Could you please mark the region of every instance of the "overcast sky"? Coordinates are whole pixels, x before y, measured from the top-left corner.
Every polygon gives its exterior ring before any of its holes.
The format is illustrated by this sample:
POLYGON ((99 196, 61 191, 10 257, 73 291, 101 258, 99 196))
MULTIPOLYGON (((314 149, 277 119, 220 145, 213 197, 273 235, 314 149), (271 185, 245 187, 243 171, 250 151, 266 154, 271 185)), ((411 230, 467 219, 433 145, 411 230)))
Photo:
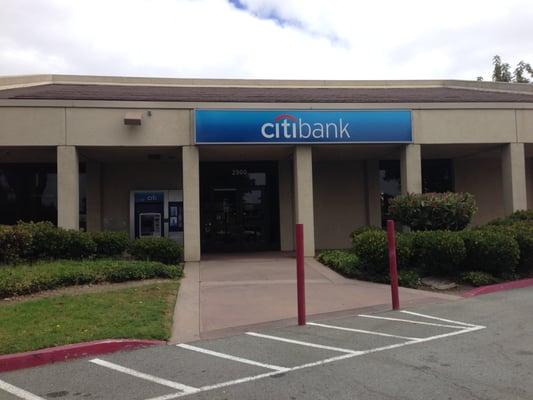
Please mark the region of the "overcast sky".
POLYGON ((137 76, 196 77, 335 79, 428 79, 436 78, 475 79, 480 74, 490 81, 492 56, 498 54, 513 66, 520 60, 533 63, 533 0, 448 0, 444 1, 422 0, 389 1, 365 0, 48 0, 0 0, 0 74, 58 73, 137 76))

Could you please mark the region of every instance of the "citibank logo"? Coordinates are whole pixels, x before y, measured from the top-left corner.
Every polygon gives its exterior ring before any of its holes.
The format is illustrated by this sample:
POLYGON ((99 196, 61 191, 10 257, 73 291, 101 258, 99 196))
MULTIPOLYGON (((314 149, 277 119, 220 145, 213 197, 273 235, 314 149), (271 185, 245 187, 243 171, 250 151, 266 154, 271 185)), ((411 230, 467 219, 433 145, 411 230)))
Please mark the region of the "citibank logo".
POLYGON ((301 119, 289 114, 281 114, 276 116, 273 123, 264 123, 261 127, 261 133, 264 138, 269 139, 277 139, 281 138, 292 139, 307 139, 311 138, 318 139, 343 139, 341 138, 351 139, 348 130, 349 123, 344 123, 341 117, 337 122, 317 123, 309 123, 305 122, 301 119))

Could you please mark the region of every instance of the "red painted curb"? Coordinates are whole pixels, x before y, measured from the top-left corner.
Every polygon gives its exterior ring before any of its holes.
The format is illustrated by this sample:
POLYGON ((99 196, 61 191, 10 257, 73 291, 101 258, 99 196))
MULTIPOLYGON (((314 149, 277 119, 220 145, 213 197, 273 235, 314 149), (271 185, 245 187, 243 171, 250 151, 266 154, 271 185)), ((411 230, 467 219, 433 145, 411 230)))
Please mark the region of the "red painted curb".
POLYGON ((83 343, 60 346, 34 351, 4 355, 0 356, 0 372, 4 372, 33 367, 50 363, 58 362, 78 358, 103 354, 149 346, 165 344, 167 342, 155 340, 139 340, 119 339, 115 340, 102 340, 83 343))
POLYGON ((529 279, 524 279, 498 284, 489 285, 476 288, 463 293, 462 297, 471 297, 479 295, 487 294, 506 290, 522 288, 533 286, 533 278, 527 278, 529 279))

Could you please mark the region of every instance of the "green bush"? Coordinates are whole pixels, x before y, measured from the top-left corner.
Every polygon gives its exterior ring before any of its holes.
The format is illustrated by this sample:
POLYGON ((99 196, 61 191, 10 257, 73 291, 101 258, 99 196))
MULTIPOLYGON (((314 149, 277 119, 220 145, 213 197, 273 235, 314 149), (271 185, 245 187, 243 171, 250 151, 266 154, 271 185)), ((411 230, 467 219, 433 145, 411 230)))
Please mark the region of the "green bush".
POLYGON ((518 271, 526 273, 533 269, 533 220, 519 219, 511 223, 493 224, 486 225, 475 229, 478 230, 488 230, 494 232, 498 232, 513 237, 518 244, 520 252, 518 271))
POLYGON ((30 259, 46 259, 65 258, 64 251, 64 242, 65 230, 58 228, 50 222, 46 221, 47 222, 19 222, 14 228, 28 233, 31 237, 31 242, 27 249, 26 256, 30 259))
POLYGON ((26 253, 27 249, 31 242, 31 235, 27 232, 16 229, 10 226, 0 226, 0 264, 5 264, 16 263, 22 260, 26 253))
POLYGON ((398 278, 399 286, 412 288, 416 288, 420 287, 421 283, 421 279, 419 273, 415 270, 403 270, 398 272, 398 278))
POLYGON ((158 237, 145 237, 147 238, 142 238, 132 241, 129 247, 128 251, 136 260, 158 261, 167 264, 176 264, 180 262, 182 258, 182 247, 172 240, 168 238, 158 237))
POLYGON ((462 238, 458 233, 449 231, 421 231, 412 233, 411 240, 411 266, 424 274, 437 275, 452 275, 456 273, 466 257, 466 250, 464 242, 462 238))
POLYGON ((488 273, 481 271, 469 271, 461 274, 461 279, 464 283, 469 284, 473 286, 483 286, 493 284, 500 281, 492 275, 488 273))
POLYGON ((324 250, 319 254, 318 259, 320 262, 336 271, 345 276, 350 277, 357 277, 359 274, 360 261, 358 257, 352 252, 345 250, 324 250))
POLYGON ((517 222, 523 222, 527 221, 533 223, 533 210, 519 210, 510 215, 506 217, 497 219, 490 222, 489 221, 489 225, 506 225, 513 224, 517 222))
POLYGON ((436 230, 447 230, 456 231, 464 229, 470 222, 477 209, 473 195, 466 193, 456 193, 448 192, 446 193, 435 193, 413 194, 401 195, 391 199, 389 206, 388 213, 391 218, 404 225, 408 226, 413 230, 417 231, 436 230))
POLYGON ((368 231, 383 231, 383 229, 377 227, 371 226, 364 226, 360 227, 351 232, 350 237, 353 244, 354 239, 359 235, 368 231))
POLYGON ((61 241, 60 246, 62 249, 62 254, 61 258, 74 259, 84 259, 93 258, 96 254, 97 246, 88 233, 72 230, 63 230, 61 233, 61 241))
MULTIPOLYGON (((369 230, 356 236, 353 241, 354 245, 354 251, 361 261, 361 269, 367 276, 376 275, 378 280, 381 277, 388 277, 389 271, 387 237, 385 231, 377 230, 369 230)), ((404 269, 409 266, 411 251, 411 235, 407 234, 397 234, 397 257, 399 269, 404 269)))
POLYGON ((157 278, 167 278, 176 279, 182 276, 182 267, 178 265, 167 265, 158 262, 113 260, 79 261, 64 261, 41 262, 31 265, 22 265, 0 268, 0 298, 4 298, 19 295, 25 295, 41 291, 76 285, 91 284, 106 282, 119 282, 157 278))
POLYGON ((463 270, 473 270, 485 272, 500 276, 514 273, 518 264, 520 255, 519 245, 513 236, 501 231, 498 227, 491 229, 486 227, 483 229, 478 229, 465 231, 461 233, 466 249, 466 255, 463 266, 463 270))
POLYGON ((98 256, 109 257, 113 257, 122 255, 127 249, 130 243, 129 235, 125 232, 101 231, 103 232, 97 232, 89 233, 92 239, 96 244, 97 248, 96 252, 98 256))

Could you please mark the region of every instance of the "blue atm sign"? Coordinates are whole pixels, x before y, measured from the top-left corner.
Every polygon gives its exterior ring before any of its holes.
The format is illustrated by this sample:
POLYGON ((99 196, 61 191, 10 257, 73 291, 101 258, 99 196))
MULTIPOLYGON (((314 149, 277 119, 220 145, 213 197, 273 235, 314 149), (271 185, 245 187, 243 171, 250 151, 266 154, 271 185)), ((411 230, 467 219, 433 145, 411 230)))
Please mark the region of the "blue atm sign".
POLYGON ((412 141, 411 112, 406 110, 250 110, 195 110, 195 140, 197 144, 242 144, 325 143, 408 143, 412 141))

